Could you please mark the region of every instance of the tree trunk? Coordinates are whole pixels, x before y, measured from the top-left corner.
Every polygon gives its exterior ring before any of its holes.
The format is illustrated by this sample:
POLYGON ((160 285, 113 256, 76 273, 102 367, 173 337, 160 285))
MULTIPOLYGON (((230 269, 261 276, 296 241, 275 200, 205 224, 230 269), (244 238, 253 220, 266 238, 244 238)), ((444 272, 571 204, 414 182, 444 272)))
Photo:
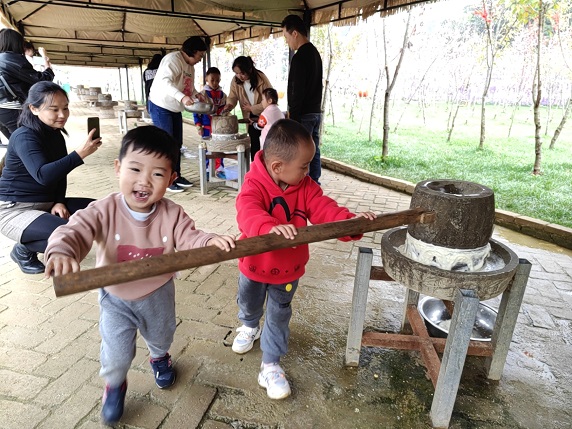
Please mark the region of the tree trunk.
POLYGON ((383 26, 383 35, 385 55, 385 68, 387 84, 384 101, 383 128, 382 159, 385 159, 388 155, 389 118, 389 102, 391 98, 391 93, 395 85, 404 56, 404 55, 409 43, 409 29, 411 17, 411 10, 409 8, 406 26, 404 34, 403 43, 397 64, 390 84, 389 67, 387 56, 387 48, 385 32, 385 23, 383 26))
POLYGON ((515 105, 511 115, 510 123, 507 138, 510 138, 511 133, 514 122, 514 119, 517 111, 521 104, 521 101, 524 95, 522 89, 523 91, 524 85, 524 80, 526 64, 523 64, 523 67, 521 73, 521 77, 520 82, 518 86, 517 95, 519 95, 519 97, 516 104, 515 105))
MULTIPOLYGON (((332 121, 332 126, 335 126, 335 120, 334 109, 332 93, 331 88, 328 88, 330 105, 332 121)), ((321 131, 323 128, 323 124, 321 127, 321 131)), ((323 123, 325 121, 322 121, 322 125, 323 123)), ((320 134, 321 136, 321 133, 320 134)))
POLYGON ((413 91, 408 98, 405 103, 406 105, 403 110, 398 121, 397 122, 394 128, 393 132, 396 132, 403 116, 408 106, 415 95, 423 83, 429 71, 438 58, 438 56, 433 59, 433 60, 423 75, 419 83, 413 91))
POLYGON ((448 142, 450 142, 451 136, 454 128, 455 120, 457 116, 460 107, 460 103, 457 103, 456 109, 454 114, 452 118, 451 126, 449 130, 447 141, 448 142))
MULTIPOLYGON (((463 102, 463 101, 461 97, 457 97, 456 103, 456 107, 454 115, 453 115, 450 127, 448 131, 448 135, 447 142, 450 142, 451 136, 455 125, 455 121, 459 110, 463 102)), ((464 84, 463 92, 466 93, 470 84, 471 77, 472 75, 472 71, 467 77, 466 81, 464 84)))
MULTIPOLYGON (((485 20, 487 32, 486 60, 487 62, 487 72, 481 102, 481 113, 480 136, 478 149, 481 150, 484 148, 485 136, 485 127, 486 118, 485 114, 486 110, 486 100, 491 81, 495 55, 495 47, 493 42, 491 26, 489 21, 485 20)), ((486 11, 486 5, 485 0, 483 0, 483 10, 486 11)))
MULTIPOLYGON (((331 34, 330 29, 332 25, 328 26, 328 35, 329 49, 328 64, 326 69, 326 73, 322 99, 321 110, 322 114, 324 114, 327 100, 329 93, 330 97, 331 102, 331 90, 329 85, 329 81, 331 69, 332 61, 332 53, 331 34)), ((324 123, 323 117, 320 126, 319 134, 320 136, 320 141, 323 133, 324 123)), ((334 118, 333 103, 331 103, 332 125, 335 126, 334 118)))
POLYGON ((542 174, 541 168, 542 152, 542 148, 541 127, 540 118, 541 86, 540 65, 542 36, 544 24, 544 7, 543 0, 539 0, 538 34, 537 43, 537 59, 533 87, 533 103, 535 131, 535 158, 533 170, 533 175, 538 175, 542 174))
POLYGON ((510 138, 511 133, 514 121, 515 116, 517 111, 520 106, 521 101, 522 97, 517 100, 517 101, 511 114, 510 122, 509 127, 507 138, 510 138))
POLYGON ((571 110, 572 110, 572 95, 568 100, 563 116, 560 123, 556 129, 550 143, 549 148, 549 149, 553 149, 558 138, 566 122, 571 110))
MULTIPOLYGON (((370 143, 372 140, 372 129, 375 109, 377 97, 378 90, 382 75, 382 71, 383 70, 379 69, 378 76, 374 91, 373 92, 371 108, 370 117, 369 127, 368 140, 370 143)), ((385 103, 384 105, 384 113, 386 108, 385 103)), ((385 128, 384 130, 384 136, 385 134, 385 128)))

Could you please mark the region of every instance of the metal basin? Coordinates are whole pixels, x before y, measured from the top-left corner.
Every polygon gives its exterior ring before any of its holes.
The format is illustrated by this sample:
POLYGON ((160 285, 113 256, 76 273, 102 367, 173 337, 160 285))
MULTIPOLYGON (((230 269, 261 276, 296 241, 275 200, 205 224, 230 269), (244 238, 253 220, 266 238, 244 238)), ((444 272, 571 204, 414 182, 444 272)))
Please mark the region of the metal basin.
POLYGON ((504 291, 514 276, 518 263, 518 257, 512 250, 494 239, 490 240, 492 254, 496 257, 500 257, 504 263, 503 267, 495 270, 474 272, 462 272, 445 270, 422 264, 407 257, 397 249, 405 243, 407 227, 399 227, 387 231, 383 236, 381 242, 381 253, 384 270, 396 281, 408 288, 417 291, 422 294, 445 300, 454 300, 457 289, 466 289, 475 291, 478 297, 482 301, 498 296, 504 291))
MULTIPOLYGON (((443 338, 449 333, 451 316, 442 300, 431 297, 423 297, 418 304, 418 311, 426 322, 429 332, 432 336, 443 338)), ((491 341, 497 314, 496 310, 483 303, 479 304, 471 336, 471 340, 480 341, 491 341)))
POLYGON ((197 101, 193 104, 184 106, 186 110, 193 113, 204 114, 211 114, 213 113, 215 108, 213 104, 204 102, 197 101))

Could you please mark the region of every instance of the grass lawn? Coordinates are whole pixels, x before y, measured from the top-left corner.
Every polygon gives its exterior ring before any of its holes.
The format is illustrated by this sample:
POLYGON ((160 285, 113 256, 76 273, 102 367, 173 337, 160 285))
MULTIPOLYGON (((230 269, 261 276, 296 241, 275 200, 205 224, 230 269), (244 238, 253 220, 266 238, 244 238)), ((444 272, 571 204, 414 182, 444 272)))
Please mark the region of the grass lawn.
POLYGON ((322 142, 322 155, 383 175, 407 180, 414 183, 429 179, 451 179, 472 181, 492 188, 495 193, 496 207, 572 228, 572 122, 567 124, 553 150, 548 149, 553 130, 561 119, 562 109, 553 109, 548 135, 544 136, 547 114, 547 108, 543 113, 542 133, 543 139, 542 164, 543 175, 535 176, 531 174, 534 161, 534 127, 531 107, 522 107, 517 111, 510 138, 507 138, 512 107, 487 106, 487 121, 485 149, 477 150, 480 128, 480 106, 462 107, 458 114, 451 141, 447 142, 447 121, 449 114, 445 105, 426 107, 423 113, 417 104, 397 104, 392 106, 390 117, 389 157, 385 162, 381 162, 382 114, 375 114, 372 141, 368 141, 368 132, 371 101, 359 99, 351 121, 349 103, 336 106, 334 110, 336 121, 333 126, 331 115, 325 116, 325 127, 322 142), (400 125, 395 133, 394 128, 401 116, 400 125))

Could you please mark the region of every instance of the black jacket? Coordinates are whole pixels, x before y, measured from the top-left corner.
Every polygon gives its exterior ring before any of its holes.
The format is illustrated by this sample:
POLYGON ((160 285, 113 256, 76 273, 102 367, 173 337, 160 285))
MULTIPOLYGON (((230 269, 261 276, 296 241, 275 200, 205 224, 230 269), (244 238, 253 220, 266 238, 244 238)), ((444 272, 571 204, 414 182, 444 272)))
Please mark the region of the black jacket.
POLYGON ((4 201, 25 202, 45 202, 64 203, 67 185, 67 175, 74 169, 83 164, 83 160, 76 151, 67 154, 66 143, 61 131, 46 127, 46 133, 40 134, 22 125, 11 136, 6 155, 6 163, 0 178, 0 200, 4 201))
POLYGON ((301 46, 291 60, 288 82, 287 92, 289 117, 295 121, 300 122, 301 116, 310 113, 321 113, 322 87, 322 61, 319 53, 313 44, 308 42, 301 46))
POLYGON ((0 52, 0 73, 8 84, 17 97, 16 100, 7 89, 3 82, 0 79, 0 105, 12 101, 18 101, 22 104, 27 97, 30 87, 37 82, 47 80, 52 81, 54 78, 54 73, 50 67, 42 72, 36 71, 24 55, 11 52, 0 52))

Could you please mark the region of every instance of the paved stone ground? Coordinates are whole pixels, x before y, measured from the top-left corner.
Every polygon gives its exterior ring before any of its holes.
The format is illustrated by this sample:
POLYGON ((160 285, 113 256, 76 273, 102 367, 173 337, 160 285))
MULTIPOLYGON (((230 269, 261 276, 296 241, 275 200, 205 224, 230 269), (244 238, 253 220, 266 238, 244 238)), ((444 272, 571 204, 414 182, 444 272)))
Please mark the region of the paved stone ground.
MULTIPOLYGON (((177 312, 179 325, 172 351, 178 373, 176 386, 163 392, 154 386, 144 343, 140 339, 130 375, 125 415, 118 427, 136 429, 206 428, 430 428, 429 412, 433 391, 417 353, 364 347, 358 369, 345 369, 343 363, 357 251, 359 245, 374 248, 374 263, 380 266, 379 245, 382 233, 376 231, 359 242, 343 243, 332 240, 311 245, 312 258, 294 301, 290 350, 283 363, 292 385, 293 397, 277 402, 269 400, 256 381, 261 355, 258 344, 247 355, 238 356, 229 349, 238 323, 235 298, 237 275, 235 260, 180 272, 177 282, 177 312)), ((22 274, 8 256, 13 243, 0 236, 0 428, 98 428, 103 381, 99 378, 99 343, 97 293, 93 291, 56 299, 50 280, 22 274)), ((494 236, 534 264, 501 382, 489 382, 483 375, 483 362, 478 358, 468 358, 451 422, 451 428, 572 428, 572 252, 507 231, 498 229, 494 236)), ((183 174, 197 185, 181 194, 168 196, 185 207, 201 229, 224 233, 236 233, 234 201, 236 190, 224 187, 201 196, 198 187, 198 160, 183 159, 183 174)), ((116 120, 102 120, 103 147, 70 175, 69 194, 99 198, 118 188, 111 164, 117 153, 120 139, 116 120)), ((409 196, 325 170, 322 180, 325 192, 354 211, 390 212, 409 208, 409 196)), ((395 330, 399 327, 404 290, 395 282, 371 282, 366 323, 369 329, 395 330)), ((74 106, 69 124, 71 150, 83 140, 87 111, 74 106)), ((186 145, 196 153, 197 140, 192 127, 186 126, 186 145)), ((82 265, 86 269, 94 265, 92 253, 82 265)))

